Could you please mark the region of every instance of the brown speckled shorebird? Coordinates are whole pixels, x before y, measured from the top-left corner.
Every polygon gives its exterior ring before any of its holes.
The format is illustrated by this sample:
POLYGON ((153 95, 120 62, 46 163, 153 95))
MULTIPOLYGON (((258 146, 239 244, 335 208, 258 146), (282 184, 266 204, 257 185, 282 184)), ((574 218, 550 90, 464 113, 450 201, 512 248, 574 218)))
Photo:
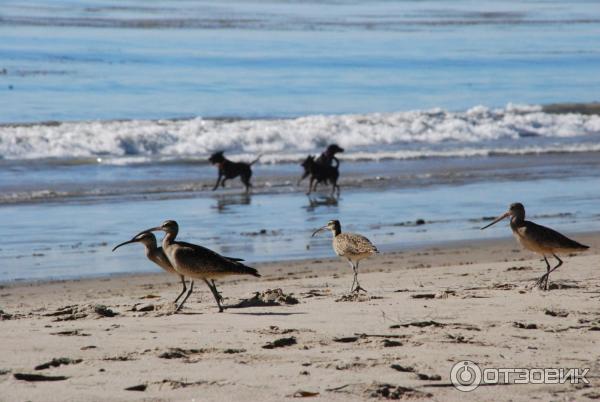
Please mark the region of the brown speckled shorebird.
POLYGON ((581 244, 571 239, 552 229, 525 220, 525 209, 522 203, 514 203, 510 205, 509 210, 481 229, 482 230, 510 216, 510 226, 517 241, 525 248, 543 256, 547 266, 547 271, 535 284, 541 289, 548 290, 548 282, 550 273, 554 271, 564 263, 556 254, 567 254, 575 252, 587 250, 589 246, 581 244), (553 269, 546 258, 551 255, 559 262, 553 269))
MULTIPOLYGON (((180 277, 183 288, 181 292, 174 301, 175 305, 187 289, 184 276, 178 273, 173 267, 169 261, 162 248, 157 246, 157 241, 155 235, 150 232, 142 232, 130 240, 119 244, 112 249, 113 252, 120 247, 129 244, 137 242, 142 243, 145 247, 145 253, 147 258, 169 273, 177 275, 180 277)), ((190 294, 193 288, 193 281, 189 292, 190 294)), ((183 302, 177 309, 178 310, 183 306, 183 302)))
MULTIPOLYGON (((207 285, 211 291, 217 303, 220 312, 224 312, 221 303, 222 298, 217 289, 214 280, 227 276, 234 275, 252 275, 259 278, 260 276, 256 269, 247 266, 241 263, 243 260, 223 256, 211 250, 198 245, 177 241, 175 239, 178 233, 178 223, 172 220, 167 220, 160 226, 145 230, 144 232, 161 231, 166 232, 162 242, 162 247, 169 261, 178 274, 188 277, 202 279, 207 285)), ((191 292, 190 291, 182 303, 184 303, 191 292)))
POLYGON ((358 281, 358 267, 360 260, 364 259, 380 251, 365 237, 359 234, 351 233, 342 233, 339 220, 330 220, 328 224, 316 230, 312 235, 313 237, 318 233, 325 230, 330 230, 333 235, 333 248, 335 253, 339 256, 347 259, 354 271, 354 280, 351 288, 351 292, 367 291, 361 287, 358 281))

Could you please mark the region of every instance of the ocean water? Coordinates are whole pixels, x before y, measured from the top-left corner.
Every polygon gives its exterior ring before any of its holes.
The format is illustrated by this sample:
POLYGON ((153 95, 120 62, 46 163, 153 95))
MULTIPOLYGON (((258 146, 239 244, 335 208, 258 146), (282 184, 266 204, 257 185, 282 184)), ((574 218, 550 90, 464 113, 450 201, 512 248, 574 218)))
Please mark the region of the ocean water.
POLYGON ((3 0, 0 18, 0 96, 4 99, 0 122, 184 118, 189 117, 293 117, 324 114, 375 113, 439 108, 461 112, 478 105, 496 108, 514 104, 542 104, 573 101, 586 102, 598 100, 600 57, 600 3, 594 0, 470 1, 465 0, 387 1, 233 1, 51 0, 3 0))
POLYGON ((345 228, 367 234, 384 250, 420 246, 451 240, 509 235, 505 227, 479 232, 483 218, 502 212, 510 201, 523 201, 535 220, 569 232, 597 230, 600 216, 600 118, 581 105, 559 113, 548 104, 597 102, 600 91, 600 3, 595 1, 278 1, 125 1, 41 0, 28 2, 5 0, 0 15, 0 214, 1 224, 0 280, 62 278, 153 270, 135 244, 112 255, 109 247, 165 219, 179 219, 183 238, 253 261, 330 256, 326 239, 308 239, 311 230, 338 216, 345 228), (298 186, 300 160, 334 142, 347 149, 341 156, 342 198, 333 201, 325 188, 312 198, 305 197, 306 181, 298 186), (254 166, 254 192, 246 197, 235 179, 226 190, 210 191, 217 173, 206 161, 209 153, 223 149, 231 159, 250 161, 261 154, 261 162, 254 166))

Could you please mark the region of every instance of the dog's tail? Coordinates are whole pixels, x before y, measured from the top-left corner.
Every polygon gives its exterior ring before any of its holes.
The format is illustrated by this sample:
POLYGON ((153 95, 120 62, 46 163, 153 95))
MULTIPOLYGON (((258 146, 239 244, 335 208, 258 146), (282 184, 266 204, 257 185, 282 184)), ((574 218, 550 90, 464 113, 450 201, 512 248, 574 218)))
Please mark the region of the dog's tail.
POLYGON ((258 162, 263 155, 261 154, 259 154, 256 159, 249 163, 250 167, 251 166, 255 163, 258 162))

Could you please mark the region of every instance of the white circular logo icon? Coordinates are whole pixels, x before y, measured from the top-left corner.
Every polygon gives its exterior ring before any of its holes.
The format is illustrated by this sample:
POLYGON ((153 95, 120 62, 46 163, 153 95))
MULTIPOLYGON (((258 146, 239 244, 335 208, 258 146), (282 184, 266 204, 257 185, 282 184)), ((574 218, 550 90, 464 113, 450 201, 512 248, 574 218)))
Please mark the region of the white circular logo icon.
POLYGON ((460 391, 467 392, 474 390, 480 385, 482 378, 482 374, 481 370, 477 364, 468 360, 457 362, 452 368, 450 374, 450 379, 454 387, 460 391))

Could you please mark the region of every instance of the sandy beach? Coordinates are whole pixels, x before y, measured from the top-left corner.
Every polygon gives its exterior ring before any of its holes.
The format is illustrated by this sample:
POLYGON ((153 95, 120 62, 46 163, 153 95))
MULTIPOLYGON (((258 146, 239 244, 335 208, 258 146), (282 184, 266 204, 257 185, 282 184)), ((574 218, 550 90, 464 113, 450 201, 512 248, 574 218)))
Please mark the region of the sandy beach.
POLYGON ((565 258, 565 265, 551 276, 551 290, 545 293, 531 287, 544 270, 544 262, 519 248, 512 239, 451 244, 411 251, 382 254, 363 262, 359 279, 369 293, 356 300, 346 300, 353 275, 347 264, 337 259, 268 263, 256 265, 264 277, 255 280, 243 278, 221 282, 220 289, 228 306, 267 290, 280 289, 286 297, 278 297, 280 305, 230 308, 220 315, 206 286, 199 284, 183 311, 174 315, 172 301, 180 289, 177 279, 162 273, 69 281, 7 284, 0 289, 2 344, 0 351, 0 401, 85 401, 248 400, 279 401, 290 398, 312 398, 316 400, 375 400, 380 399, 429 400, 591 400, 600 398, 598 333, 600 321, 597 305, 600 294, 599 256, 600 234, 580 234, 575 238, 593 247, 589 253, 565 258), (449 376, 453 364, 467 359, 487 368, 589 368, 588 384, 482 386, 471 392, 461 392, 452 387, 449 376), (36 381, 31 375, 49 376, 53 381, 36 381))
POLYGON ((441 401, 600 401, 600 51, 600 1, 580 0, 508 1, 270 1, 12 0, 3 1, 0 16, 0 311, 0 402, 105 401, 277 401, 301 399, 328 401, 432 400, 441 401), (550 288, 543 292, 534 285, 547 270, 543 258, 523 250, 510 235, 511 227, 529 249, 544 253, 586 249, 553 231, 590 246, 586 252, 564 256, 564 265, 550 276, 550 288), (153 262, 197 278, 194 291, 181 310, 174 302, 182 287, 179 277, 160 270, 153 262), (202 281, 224 272, 249 274, 216 282, 226 311, 217 311, 218 290, 202 281), (334 253, 360 261, 360 293, 352 293, 353 270, 334 253), (141 230, 160 227, 165 255, 141 230), (512 218, 482 232, 498 215, 512 218), (202 246, 226 258, 189 245, 170 243, 176 240, 202 246), (468 375, 482 377, 468 393, 468 375), (325 224, 333 232, 310 236, 325 224))

